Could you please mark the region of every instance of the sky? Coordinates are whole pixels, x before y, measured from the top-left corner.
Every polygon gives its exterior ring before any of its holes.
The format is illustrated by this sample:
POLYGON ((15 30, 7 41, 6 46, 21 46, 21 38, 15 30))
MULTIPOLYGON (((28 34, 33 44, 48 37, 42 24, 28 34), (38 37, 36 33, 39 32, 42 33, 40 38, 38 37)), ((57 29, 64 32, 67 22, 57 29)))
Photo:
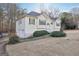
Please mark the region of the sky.
POLYGON ((75 7, 79 7, 79 3, 21 3, 18 5, 22 8, 27 9, 27 11, 31 11, 40 9, 41 8, 43 9, 43 8, 47 9, 52 8, 57 8, 61 10, 62 11, 68 12, 69 11, 73 8, 75 7), (40 6, 41 6, 41 7, 40 7, 40 6))

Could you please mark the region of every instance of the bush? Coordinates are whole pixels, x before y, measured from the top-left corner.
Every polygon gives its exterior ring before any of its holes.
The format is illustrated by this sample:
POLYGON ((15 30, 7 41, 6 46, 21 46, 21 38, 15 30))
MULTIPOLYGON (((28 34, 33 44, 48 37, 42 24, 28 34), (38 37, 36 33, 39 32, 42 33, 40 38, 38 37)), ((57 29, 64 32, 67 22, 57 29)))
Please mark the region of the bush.
POLYGON ((75 24, 66 23, 65 25, 65 29, 76 29, 77 27, 77 25, 75 24))
POLYGON ((15 37, 11 37, 9 38, 9 42, 7 43, 11 44, 15 44, 20 42, 18 37, 16 35, 15 37))
POLYGON ((42 31, 35 31, 33 34, 34 37, 39 37, 50 33, 44 30, 40 30, 42 31))
POLYGON ((50 36, 55 37, 65 37, 67 35, 63 32, 59 31, 55 31, 51 33, 50 36))

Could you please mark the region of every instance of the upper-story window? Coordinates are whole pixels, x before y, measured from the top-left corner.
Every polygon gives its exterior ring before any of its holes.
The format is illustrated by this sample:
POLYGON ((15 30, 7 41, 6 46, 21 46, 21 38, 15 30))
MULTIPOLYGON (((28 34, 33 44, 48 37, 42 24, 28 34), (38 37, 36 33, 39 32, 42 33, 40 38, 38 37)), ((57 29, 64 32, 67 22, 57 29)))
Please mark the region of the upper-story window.
POLYGON ((39 20, 39 25, 46 25, 46 20, 39 20))
POLYGON ((35 25, 35 19, 29 18, 29 24, 35 25))

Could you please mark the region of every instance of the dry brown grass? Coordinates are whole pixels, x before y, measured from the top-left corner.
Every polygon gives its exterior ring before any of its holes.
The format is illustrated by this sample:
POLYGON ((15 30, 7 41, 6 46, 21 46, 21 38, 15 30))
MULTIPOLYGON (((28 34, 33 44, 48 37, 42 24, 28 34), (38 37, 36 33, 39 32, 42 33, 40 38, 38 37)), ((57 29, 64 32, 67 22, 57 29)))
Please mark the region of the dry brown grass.
POLYGON ((17 56, 15 55, 24 56, 33 56, 31 55, 36 56, 38 56, 36 55, 41 56, 52 56, 56 55, 54 56, 58 55, 58 56, 62 55, 66 56, 66 55, 70 56, 68 55, 75 55, 73 56, 77 55, 76 56, 78 55, 79 57, 79 30, 75 31, 64 31, 67 33, 67 37, 57 38, 50 37, 38 40, 26 42, 21 43, 14 45, 9 45, 7 46, 7 50, 9 54, 9 55, 13 55, 17 56))

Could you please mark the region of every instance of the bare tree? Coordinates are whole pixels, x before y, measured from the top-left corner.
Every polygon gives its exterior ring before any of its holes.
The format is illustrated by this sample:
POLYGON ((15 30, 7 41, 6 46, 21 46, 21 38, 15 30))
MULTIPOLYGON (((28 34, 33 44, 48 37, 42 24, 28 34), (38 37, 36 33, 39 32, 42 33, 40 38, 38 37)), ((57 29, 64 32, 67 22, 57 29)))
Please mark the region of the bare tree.
MULTIPOLYGON (((1 12, 0 12, 0 21, 2 21, 3 24, 5 21, 4 20, 6 20, 7 23, 6 24, 7 26, 6 27, 7 27, 8 33, 11 33, 12 31, 15 31, 16 21, 23 18, 26 16, 26 12, 28 11, 25 9, 20 8, 19 5, 15 3, 1 3, 0 6, 3 10, 0 9, 1 12), (3 14, 3 12, 5 13, 3 14), (4 18, 3 20, 2 18, 4 18), (4 11, 2 12, 2 11, 4 11), (4 16, 3 15, 4 15, 4 16)), ((9 36, 12 35, 10 34, 9 36)), ((4 27, 2 26, 2 27, 4 27)))
POLYGON ((60 10, 55 8, 53 8, 49 6, 49 8, 47 10, 44 5, 45 4, 40 4, 40 9, 42 14, 43 13, 48 16, 51 17, 51 18, 56 20, 59 16, 60 14, 60 10))
POLYGON ((4 9, 0 8, 0 33, 2 30, 2 26, 3 14, 3 10, 4 9))
POLYGON ((26 16, 26 14, 25 9, 23 9, 19 8, 17 4, 8 4, 8 11, 9 23, 9 32, 12 33, 10 32, 15 31, 16 25, 16 21, 26 16))
POLYGON ((72 14, 74 23, 78 26, 79 18, 79 7, 75 7, 70 10, 70 11, 72 14))
POLYGON ((51 8, 50 7, 50 12, 49 16, 56 20, 58 17, 59 19, 60 11, 59 9, 51 8))

